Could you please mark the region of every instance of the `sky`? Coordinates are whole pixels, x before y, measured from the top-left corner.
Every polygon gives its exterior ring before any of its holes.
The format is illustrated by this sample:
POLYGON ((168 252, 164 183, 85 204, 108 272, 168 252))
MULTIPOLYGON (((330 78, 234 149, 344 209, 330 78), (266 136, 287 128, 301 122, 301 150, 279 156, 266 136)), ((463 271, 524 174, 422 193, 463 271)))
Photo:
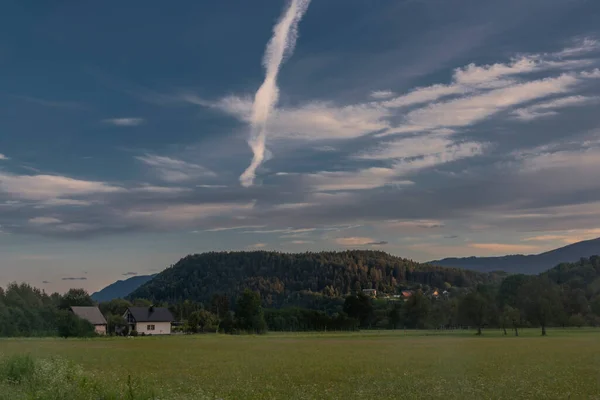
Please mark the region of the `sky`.
POLYGON ((80 286, 92 292, 118 279, 160 271, 189 253, 229 250, 273 250, 289 252, 354 249, 376 249, 420 261, 449 257, 537 253, 600 235, 600 2, 589 0, 293 0, 178 1, 173 4, 150 0, 121 2, 4 2, 0 17, 0 286, 21 280, 53 292, 80 286))

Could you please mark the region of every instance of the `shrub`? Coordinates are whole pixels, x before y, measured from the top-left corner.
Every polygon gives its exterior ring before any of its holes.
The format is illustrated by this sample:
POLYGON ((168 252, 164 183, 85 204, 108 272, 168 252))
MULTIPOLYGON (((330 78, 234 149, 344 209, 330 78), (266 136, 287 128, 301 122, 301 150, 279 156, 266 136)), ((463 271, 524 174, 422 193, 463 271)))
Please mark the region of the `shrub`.
POLYGON ((0 379, 4 380, 10 383, 17 384, 32 377, 34 373, 35 365, 33 360, 30 355, 19 355, 17 356, 13 356, 3 361, 0 367, 0 379))

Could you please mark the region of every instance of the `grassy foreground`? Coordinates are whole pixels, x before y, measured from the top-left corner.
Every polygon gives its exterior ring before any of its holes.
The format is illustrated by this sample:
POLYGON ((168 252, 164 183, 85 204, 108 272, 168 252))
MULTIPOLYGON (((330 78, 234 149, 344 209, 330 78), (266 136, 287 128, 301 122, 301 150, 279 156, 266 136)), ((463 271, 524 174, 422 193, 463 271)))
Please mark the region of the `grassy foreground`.
POLYGON ((523 331, 520 337, 502 337, 499 331, 485 332, 483 337, 475 337, 472 332, 434 334, 423 332, 386 331, 382 332, 310 334, 271 334, 264 336, 241 336, 209 335, 133 338, 107 338, 83 340, 48 339, 0 339, 0 358, 6 360, 17 354, 30 354, 32 358, 19 357, 16 364, 35 362, 33 375, 7 370, 6 363, 0 365, 0 399, 19 399, 18 394, 29 390, 28 399, 59 399, 81 398, 108 399, 393 399, 401 398, 494 399, 600 399, 600 329, 564 330, 549 330, 549 337, 540 337, 538 329, 523 331), (6 375, 25 376, 24 382, 7 382, 6 375), (54 396, 50 393, 51 385, 59 385, 65 393, 54 396), (78 397, 67 397, 75 390, 82 390, 78 397), (37 395, 39 387, 46 390, 37 395))

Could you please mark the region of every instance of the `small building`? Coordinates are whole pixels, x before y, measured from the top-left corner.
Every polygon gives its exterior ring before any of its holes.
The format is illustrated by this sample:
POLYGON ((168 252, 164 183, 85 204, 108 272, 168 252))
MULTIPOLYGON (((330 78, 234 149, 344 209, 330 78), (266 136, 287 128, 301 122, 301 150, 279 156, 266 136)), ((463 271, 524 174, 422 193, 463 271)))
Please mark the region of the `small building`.
POLYGON ((135 330, 140 335, 171 335, 171 325, 174 320, 172 313, 166 308, 150 306, 151 307, 129 307, 126 311, 123 317, 128 323, 130 330, 135 330))
POLYGON ((98 307, 92 306, 74 306, 70 308, 74 314, 80 318, 88 321, 94 325, 96 333, 100 335, 107 335, 107 322, 103 315, 98 307))

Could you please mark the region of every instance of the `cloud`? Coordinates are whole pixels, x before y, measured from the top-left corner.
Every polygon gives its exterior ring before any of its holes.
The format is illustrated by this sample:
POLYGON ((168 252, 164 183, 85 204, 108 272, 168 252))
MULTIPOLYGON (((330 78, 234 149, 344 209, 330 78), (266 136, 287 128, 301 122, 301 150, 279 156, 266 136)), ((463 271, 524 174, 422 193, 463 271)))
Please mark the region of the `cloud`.
POLYGON ((5 173, 0 173, 0 191, 23 199, 38 200, 49 200, 71 196, 86 195, 96 193, 114 193, 123 189, 108 184, 103 182, 79 180, 68 177, 55 175, 16 175, 5 173))
POLYGON ((568 96, 545 102, 539 103, 529 107, 518 109, 513 112, 516 118, 524 121, 528 121, 544 117, 557 115, 558 113, 556 109, 575 106, 583 106, 597 103, 600 99, 597 97, 575 96, 568 96))
POLYGON ((48 284, 52 282, 45 280, 41 282, 43 283, 41 284, 48 284))
POLYGON ((525 241, 533 241, 537 242, 558 241, 568 244, 576 243, 581 241, 593 239, 600 237, 600 229, 596 228, 597 229, 584 229, 574 230, 556 231, 555 233, 551 234, 538 235, 529 237, 522 239, 525 241))
POLYGON ((391 97, 394 96, 394 92, 393 92, 389 90, 376 90, 378 91, 373 91, 370 93, 370 97, 376 99, 386 99, 391 97))
POLYGON ((394 221, 386 221, 385 224, 386 227, 395 228, 424 228, 428 229, 437 228, 441 228, 445 226, 444 222, 437 220, 398 220, 394 221))
POLYGON ((287 10, 280 18, 273 30, 273 35, 268 44, 262 61, 266 71, 264 82, 255 94, 251 117, 252 132, 248 142, 253 152, 253 158, 251 164, 240 177, 240 181, 243 186, 252 186, 255 176, 256 170, 264 160, 267 125, 270 115, 278 100, 279 92, 277 85, 278 74, 285 57, 290 57, 294 49, 297 37, 298 24, 310 4, 310 0, 291 0, 287 10))
POLYGON ((130 220, 148 224, 159 227, 177 226, 181 224, 189 224, 212 216, 225 215, 229 215, 235 211, 247 211, 253 209, 254 203, 204 203, 202 204, 169 204, 158 206, 151 206, 139 209, 131 210, 125 213, 124 217, 130 220))
POLYGON ((131 118, 118 118, 106 119, 102 121, 104 122, 115 126, 124 127, 129 127, 138 126, 144 123, 146 121, 142 118, 133 118, 129 117, 131 118))
POLYGON ((55 224, 57 224, 63 222, 59 219, 51 217, 35 217, 29 219, 29 223, 38 225, 55 224))
POLYGON ((595 69, 591 71, 583 71, 581 74, 582 77, 587 78, 600 78, 600 69, 598 68, 595 69))
POLYGON ((384 108, 395 108, 406 107, 429 102, 437 100, 444 97, 461 94, 465 93, 466 89, 458 85, 453 84, 449 85, 440 84, 436 84, 428 87, 422 87, 414 89, 408 93, 386 101, 381 104, 384 108))
POLYGON ((488 243, 469 243, 468 246, 475 249, 484 250, 499 254, 518 253, 531 253, 539 250, 540 248, 537 246, 517 244, 488 243))
POLYGON ((384 245, 388 243, 384 241, 378 241, 372 238, 368 237, 344 237, 342 238, 336 238, 335 241, 338 244, 344 246, 371 246, 384 245))
POLYGON ((0 160, 5 161, 11 159, 9 158, 3 154, 0 153, 0 160))
POLYGON ((261 249, 266 247, 269 245, 266 243, 256 243, 252 245, 249 245, 248 248, 250 249, 261 249))
POLYGON ((222 227, 213 228, 204 230, 207 232, 217 232, 235 230, 252 229, 259 228, 263 228, 266 226, 264 225, 241 225, 243 226, 222 227))
POLYGON ((397 172, 391 168, 373 167, 356 171, 344 171, 334 172, 326 171, 318 173, 305 175, 305 178, 316 191, 333 191, 356 190, 372 189, 388 185, 412 185, 411 181, 395 179, 397 172))
POLYGON ((214 172, 200 165, 173 158, 169 157, 147 154, 142 156, 136 156, 135 158, 139 161, 153 168, 159 178, 167 182, 182 182, 203 177, 213 177, 217 176, 214 172))
POLYGON ((139 274, 136 272, 126 272, 121 275, 126 276, 135 276, 139 274))
POLYGON ((60 278, 64 281, 82 281, 87 280, 87 277, 62 277, 64 278, 60 278))
POLYGON ((485 119, 505 109, 534 100, 546 97, 551 95, 564 93, 572 89, 578 82, 577 78, 572 75, 564 74, 558 77, 541 79, 534 81, 516 84, 510 86, 439 103, 435 103, 426 107, 409 112, 406 116, 404 130, 411 131, 428 130, 444 127, 465 127, 485 119))
POLYGON ((313 241, 301 240, 292 240, 294 241, 286 242, 293 245, 300 245, 311 244, 315 243, 313 241))

